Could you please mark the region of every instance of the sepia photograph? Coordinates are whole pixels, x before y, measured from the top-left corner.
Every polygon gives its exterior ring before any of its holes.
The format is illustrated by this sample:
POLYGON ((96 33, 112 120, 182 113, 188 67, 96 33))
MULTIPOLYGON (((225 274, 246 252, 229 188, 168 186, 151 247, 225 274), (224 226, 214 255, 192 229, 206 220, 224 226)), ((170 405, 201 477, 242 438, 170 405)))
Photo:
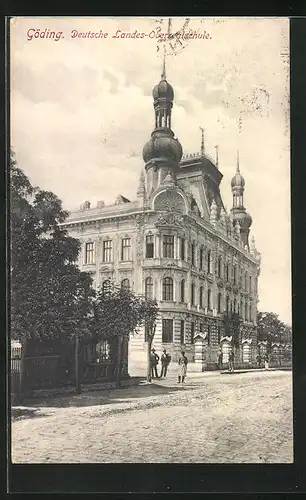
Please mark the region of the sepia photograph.
POLYGON ((15 17, 10 19, 10 163, 9 167, 10 215, 10 282, 9 381, 12 464, 152 463, 245 464, 293 464, 290 170, 290 59, 288 18, 154 17, 66 17, 15 17))

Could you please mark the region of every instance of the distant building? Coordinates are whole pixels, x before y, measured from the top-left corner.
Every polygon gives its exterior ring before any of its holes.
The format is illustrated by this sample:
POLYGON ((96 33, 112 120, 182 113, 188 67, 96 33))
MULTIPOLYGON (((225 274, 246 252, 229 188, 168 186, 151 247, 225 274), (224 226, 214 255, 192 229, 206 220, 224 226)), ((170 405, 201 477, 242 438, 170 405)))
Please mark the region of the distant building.
MULTIPOLYGON (((157 350, 166 347, 174 360, 183 347, 190 361, 195 358, 195 342, 200 340, 204 368, 215 368, 220 347, 223 351, 223 362, 227 361, 228 347, 233 343, 236 351, 235 359, 245 363, 255 360, 257 349, 257 335, 256 322, 258 295, 257 283, 260 270, 260 254, 256 251, 254 237, 249 244, 249 234, 252 221, 244 206, 245 181, 240 172, 238 156, 236 172, 231 182, 233 201, 232 209, 227 213, 222 200, 219 186, 223 176, 218 167, 218 158, 215 162, 205 153, 203 133, 200 153, 184 156, 181 144, 172 131, 171 120, 174 92, 163 71, 162 79, 153 89, 155 127, 148 142, 143 149, 144 168, 141 172, 136 200, 130 201, 120 194, 113 205, 106 205, 102 201, 92 208, 87 200, 79 210, 71 213, 65 224, 71 235, 80 239, 83 244, 79 262, 82 269, 92 274, 95 286, 105 288, 110 280, 132 288, 136 292, 157 300, 161 311, 156 330, 154 345, 157 350)), ((140 363, 146 352, 146 332, 130 339, 130 360, 140 363)))

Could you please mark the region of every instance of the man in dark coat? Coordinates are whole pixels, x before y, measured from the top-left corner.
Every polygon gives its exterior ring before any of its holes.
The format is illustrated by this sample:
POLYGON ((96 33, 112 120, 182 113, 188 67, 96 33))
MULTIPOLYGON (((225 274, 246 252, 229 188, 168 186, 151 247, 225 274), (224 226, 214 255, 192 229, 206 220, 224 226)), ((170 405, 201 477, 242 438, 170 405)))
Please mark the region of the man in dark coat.
POLYGON ((159 361, 159 357, 154 348, 151 350, 150 357, 150 366, 151 378, 158 378, 157 366, 159 361))
POLYGON ((161 373, 160 377, 166 377, 169 364, 171 360, 171 358, 169 354, 167 352, 165 348, 163 351, 163 353, 161 356, 161 365, 162 363, 161 373))

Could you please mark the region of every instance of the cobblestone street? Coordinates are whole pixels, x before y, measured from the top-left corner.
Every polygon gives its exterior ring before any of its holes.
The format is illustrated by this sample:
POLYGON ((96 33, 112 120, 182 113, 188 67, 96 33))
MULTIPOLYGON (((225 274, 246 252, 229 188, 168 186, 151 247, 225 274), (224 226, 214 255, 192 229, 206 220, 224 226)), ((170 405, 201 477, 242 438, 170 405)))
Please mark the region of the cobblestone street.
POLYGON ((183 387, 176 385, 175 374, 170 371, 169 378, 164 381, 117 390, 84 393, 79 396, 56 397, 44 402, 31 402, 31 406, 13 407, 12 412, 12 459, 14 463, 79 463, 152 462, 193 463, 197 462, 212 463, 290 463, 293 459, 292 424, 292 384, 290 371, 253 372, 221 375, 215 372, 203 374, 189 374, 183 387))

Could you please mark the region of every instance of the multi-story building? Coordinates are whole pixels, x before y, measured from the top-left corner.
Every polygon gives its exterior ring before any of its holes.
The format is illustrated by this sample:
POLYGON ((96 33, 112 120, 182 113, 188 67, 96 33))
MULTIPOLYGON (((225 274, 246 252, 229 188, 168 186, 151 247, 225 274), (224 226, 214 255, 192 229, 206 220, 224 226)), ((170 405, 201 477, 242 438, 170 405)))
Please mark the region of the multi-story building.
MULTIPOLYGON (((249 234, 252 221, 244 206, 245 181, 240 172, 238 157, 236 172, 231 183, 233 202, 231 210, 227 213, 220 194, 221 173, 218 167, 218 158, 215 162, 205 153, 203 135, 200 154, 184 156, 181 144, 174 136, 171 126, 171 114, 175 92, 163 72, 161 80, 153 89, 155 127, 148 142, 143 149, 144 168, 141 172, 136 200, 131 201, 119 194, 114 204, 106 205, 102 201, 92 208, 87 200, 77 212, 72 212, 65 224, 70 233, 81 240, 82 246, 79 263, 82 268, 92 274, 95 286, 105 287, 110 280, 131 287, 136 292, 157 300, 160 308, 160 317, 157 324, 154 345, 157 350, 166 347, 174 359, 183 347, 190 361, 195 358, 195 341, 201 341, 201 353, 207 367, 216 365, 219 348, 223 346, 223 361, 226 361, 229 343, 234 343, 236 351, 236 360, 247 362, 254 360, 257 348, 256 317, 257 313, 258 291, 257 283, 260 269, 260 256, 255 247, 254 237, 249 245, 249 234)), ((144 330, 130 339, 130 355, 132 360, 145 358, 146 347, 144 330)))

